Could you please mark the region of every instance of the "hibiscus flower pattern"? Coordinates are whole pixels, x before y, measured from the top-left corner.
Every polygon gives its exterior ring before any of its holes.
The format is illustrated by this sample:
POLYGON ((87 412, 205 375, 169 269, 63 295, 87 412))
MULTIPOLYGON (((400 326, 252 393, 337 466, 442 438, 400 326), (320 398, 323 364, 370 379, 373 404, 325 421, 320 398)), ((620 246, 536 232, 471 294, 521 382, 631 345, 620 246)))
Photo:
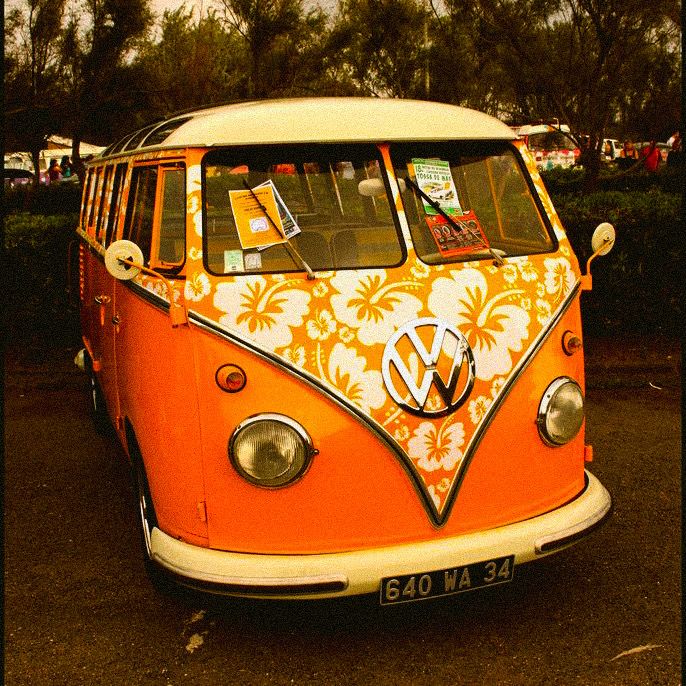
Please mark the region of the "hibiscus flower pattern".
POLYGON ((372 409, 377 409, 383 406, 386 401, 386 397, 380 372, 372 370, 366 370, 367 364, 367 359, 357 354, 355 348, 347 348, 343 343, 337 343, 331 352, 326 370, 322 370, 322 375, 337 389, 357 406, 366 413, 370 413, 372 409))
POLYGON ((363 345, 384 344, 400 325, 417 317, 422 307, 422 301, 408 291, 416 291, 421 288, 421 284, 413 280, 388 282, 385 270, 359 271, 353 279, 349 274, 343 273, 332 278, 330 283, 338 292, 330 298, 337 319, 356 331, 358 338, 363 345))
POLYGON ((293 339, 293 329, 300 327, 309 311, 310 293, 304 290, 292 287, 294 283, 287 280, 282 281, 278 280, 271 284, 262 276, 253 276, 217 284, 214 297, 214 307, 224 313, 217 321, 230 328, 235 329, 259 345, 272 349, 277 349, 290 345, 293 339))
POLYGON ((328 310, 322 310, 317 312, 315 317, 307 321, 306 326, 308 336, 313 339, 322 341, 327 339, 330 335, 334 333, 337 327, 336 321, 328 310))
POLYGON ((554 296, 554 302, 556 303, 562 300, 572 289, 576 281, 576 277, 572 269, 568 258, 549 258, 544 260, 545 270, 545 287, 547 293, 554 296))
POLYGON ((412 437, 408 442, 408 455, 419 468, 428 472, 440 470, 451 472, 462 459, 463 455, 461 448, 464 444, 465 432, 462 423, 443 422, 439 427, 434 422, 424 421, 416 428, 412 437))
MULTIPOLYGON (((428 299, 429 308, 434 315, 456 325, 466 337, 473 351, 476 363, 476 377, 489 382, 494 376, 508 374, 513 365, 513 353, 522 352, 524 342, 529 338, 530 316, 516 300, 512 302, 512 295, 521 295, 521 289, 497 290, 489 294, 489 283, 493 284, 494 280, 488 281, 482 272, 473 268, 452 271, 450 278, 442 277, 436 279, 428 299)), ((506 281, 512 278, 512 269, 503 274, 506 281)))
POLYGON ((209 278, 205 272, 195 272, 191 277, 187 279, 185 287, 185 296, 187 300, 194 302, 198 302, 211 293, 211 284, 209 278))
MULTIPOLYGON (((397 268, 317 272, 315 281, 306 279, 303 274, 216 276, 204 271, 201 239, 190 235, 187 248, 185 288, 178 281, 175 291, 190 308, 277 359, 296 373, 313 378, 342 403, 367 416, 377 433, 384 436, 412 475, 413 481, 423 492, 425 505, 434 521, 441 521, 469 460, 471 444, 500 401, 514 370, 562 307, 579 278, 579 268, 532 159, 528 158, 528 166, 559 241, 559 252, 506 259, 501 268, 486 260, 432 267, 420 261, 411 245, 407 246, 407 260, 397 268), (452 415, 427 418, 408 413, 394 401, 384 384, 381 361, 387 341, 400 327, 418 318, 437 317, 462 332, 474 354, 476 379, 469 397, 452 415)), ((201 226, 200 194, 189 199, 189 226, 201 226)), ((408 361, 410 372, 419 380, 425 369, 416 355, 408 361)), ((426 404, 440 409, 443 399, 432 388, 426 404)), ((140 274, 136 279, 145 286, 152 277, 140 274)), ((199 190, 199 166, 192 189, 199 190)), ((379 488, 383 488, 383 474, 379 474, 379 488)))

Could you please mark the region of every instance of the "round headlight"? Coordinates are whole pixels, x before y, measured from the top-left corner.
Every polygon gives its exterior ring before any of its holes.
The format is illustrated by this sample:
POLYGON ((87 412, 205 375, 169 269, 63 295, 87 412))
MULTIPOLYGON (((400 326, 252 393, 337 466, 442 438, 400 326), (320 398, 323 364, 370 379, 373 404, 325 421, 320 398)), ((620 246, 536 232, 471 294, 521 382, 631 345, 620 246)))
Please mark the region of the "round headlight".
POLYGON ((286 416, 275 414, 264 414, 247 419, 236 428, 229 442, 229 458, 240 475, 248 481, 256 485, 268 487, 279 487, 289 484, 301 476, 306 471, 311 459, 316 453, 309 436, 302 426, 286 416))
POLYGON ((584 401, 581 389, 577 383, 568 377, 560 377, 551 383, 546 390, 539 406, 537 421, 539 432, 544 442, 552 446, 561 446, 572 440, 578 433, 582 425, 584 417, 584 401))

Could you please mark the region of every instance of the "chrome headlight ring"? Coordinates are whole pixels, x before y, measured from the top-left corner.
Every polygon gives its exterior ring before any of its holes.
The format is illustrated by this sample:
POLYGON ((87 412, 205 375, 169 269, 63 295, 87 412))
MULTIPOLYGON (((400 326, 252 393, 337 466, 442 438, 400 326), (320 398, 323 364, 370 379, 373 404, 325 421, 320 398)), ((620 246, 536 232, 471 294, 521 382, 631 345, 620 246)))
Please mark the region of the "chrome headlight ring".
POLYGON ((571 441, 578 433, 583 423, 584 417, 584 400, 582 391, 578 383, 569 377, 559 377, 549 385, 543 395, 538 409, 537 424, 541 438, 546 445, 553 447, 559 447, 571 441))
POLYGON ((238 425, 230 438, 228 448, 229 459, 240 476, 253 485, 268 488, 278 488, 290 485, 301 478, 308 469, 312 459, 318 452, 314 447, 311 437, 301 425, 290 417, 274 413, 266 413, 249 417, 238 425))

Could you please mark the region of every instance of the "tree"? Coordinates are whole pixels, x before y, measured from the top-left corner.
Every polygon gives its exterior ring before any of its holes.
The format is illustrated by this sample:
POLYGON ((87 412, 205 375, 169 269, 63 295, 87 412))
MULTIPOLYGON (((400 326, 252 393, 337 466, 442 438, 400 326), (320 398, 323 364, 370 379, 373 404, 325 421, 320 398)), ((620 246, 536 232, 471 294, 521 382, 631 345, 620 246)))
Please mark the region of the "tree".
MULTIPOLYGON (((658 49, 674 40, 675 26, 670 17, 675 16, 674 0, 656 0, 648 4, 643 0, 444 0, 449 16, 468 16, 473 24, 477 49, 492 65, 502 92, 509 96, 511 114, 527 120, 558 118, 569 123, 574 131, 588 133, 595 155, 591 155, 587 173, 589 183, 594 183, 599 167, 599 152, 606 132, 613 121, 620 99, 631 91, 638 55, 645 55, 648 45, 658 49)), ((653 60, 651 74, 658 64, 653 60)))
POLYGON ((48 136, 60 126, 58 108, 61 100, 59 39, 65 8, 65 0, 27 0, 9 12, 5 25, 5 113, 6 133, 5 146, 30 152, 36 173, 34 184, 39 183, 39 153, 44 148, 48 136))
POLYGON ((193 11, 183 7, 172 12, 166 11, 161 20, 161 35, 158 40, 148 39, 138 55, 137 66, 142 70, 141 78, 149 116, 167 115, 173 112, 236 98, 238 93, 245 91, 247 84, 244 62, 240 59, 241 43, 238 36, 224 31, 220 21, 212 11, 195 19, 193 11))
POLYGON ((630 56, 631 64, 626 85, 618 95, 617 112, 615 120, 624 133, 633 138, 665 140, 677 129, 681 118, 681 62, 679 56, 680 45, 676 38, 670 41, 661 36, 630 56))
POLYGON ((431 99, 469 107, 498 116, 503 115, 504 110, 511 100, 509 92, 502 86, 497 63, 479 46, 479 34, 475 27, 475 17, 465 12, 455 12, 447 14, 438 10, 441 5, 437 0, 426 0, 433 15, 433 21, 429 24, 431 49, 428 61, 431 66, 430 79, 431 88, 428 94, 431 99))
POLYGON ((297 27, 294 31, 276 38, 266 56, 261 77, 265 87, 261 94, 271 97, 291 97, 301 95, 323 95, 331 92, 332 82, 327 67, 326 41, 328 34, 326 23, 326 16, 322 10, 315 8, 301 14, 297 27))
POLYGON ((416 0, 340 0, 338 15, 329 40, 328 51, 330 55, 338 55, 338 68, 342 78, 347 78, 361 94, 400 97, 427 97, 429 88, 427 84, 429 53, 429 39, 428 24, 430 16, 423 2, 416 0))
POLYGON ((105 138, 104 142, 109 142, 110 135, 100 125, 131 99, 131 84, 120 77, 127 71, 126 58, 151 25, 153 17, 149 8, 149 0, 83 0, 81 14, 70 18, 63 36, 62 48, 64 61, 63 74, 69 85, 69 97, 62 114, 63 120, 69 128, 73 140, 72 159, 78 172, 80 167, 80 143, 85 133, 98 138, 105 138))
POLYGON ((297 57, 297 52, 294 48, 299 44, 303 47, 303 40, 313 36, 314 31, 323 29, 323 16, 321 10, 313 9, 305 13, 301 0, 218 0, 222 10, 223 20, 230 31, 234 31, 243 39, 249 74, 246 96, 250 98, 265 97, 280 87, 281 68, 285 59, 289 60, 292 64, 297 57))

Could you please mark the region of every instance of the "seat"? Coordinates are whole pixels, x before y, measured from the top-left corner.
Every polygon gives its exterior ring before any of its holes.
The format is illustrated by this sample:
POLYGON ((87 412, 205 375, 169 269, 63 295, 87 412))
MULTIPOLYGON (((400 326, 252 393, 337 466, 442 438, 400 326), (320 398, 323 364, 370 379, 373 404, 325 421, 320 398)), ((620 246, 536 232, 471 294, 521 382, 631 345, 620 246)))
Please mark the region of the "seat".
POLYGON ((336 233, 331 242, 331 246, 335 268, 352 268, 360 266, 358 244, 356 234, 357 233, 349 229, 336 233))
POLYGON ((313 269, 323 271, 333 269, 333 263, 330 249, 327 241, 324 235, 316 232, 303 231, 294 237, 291 241, 307 264, 313 269))

